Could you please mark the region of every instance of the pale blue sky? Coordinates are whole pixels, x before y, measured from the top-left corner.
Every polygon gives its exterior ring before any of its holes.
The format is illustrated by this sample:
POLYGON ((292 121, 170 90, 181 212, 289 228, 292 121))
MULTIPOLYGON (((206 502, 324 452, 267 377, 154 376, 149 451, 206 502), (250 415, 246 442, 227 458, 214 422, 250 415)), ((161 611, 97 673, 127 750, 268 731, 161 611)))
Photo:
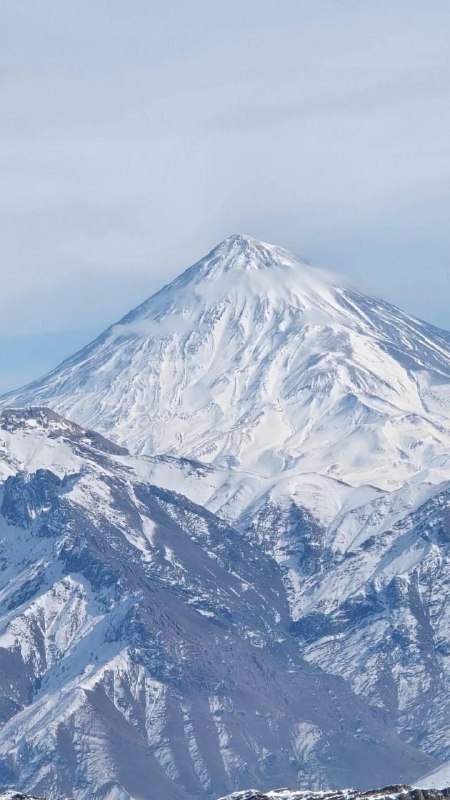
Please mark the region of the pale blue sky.
POLYGON ((2 0, 0 7, 0 279, 0 389, 12 388, 53 366, 232 232, 244 232, 280 244, 349 276, 412 313, 450 329, 450 0, 199 0, 2 0))

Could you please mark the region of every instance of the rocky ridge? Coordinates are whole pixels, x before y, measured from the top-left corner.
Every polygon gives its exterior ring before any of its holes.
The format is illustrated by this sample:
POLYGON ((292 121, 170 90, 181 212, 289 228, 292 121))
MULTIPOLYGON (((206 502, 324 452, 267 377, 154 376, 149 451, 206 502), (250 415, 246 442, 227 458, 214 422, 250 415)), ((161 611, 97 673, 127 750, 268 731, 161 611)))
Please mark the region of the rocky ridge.
POLYGON ((26 784, 36 794, 90 799, 93 795, 106 798, 163 797, 167 800, 206 800, 250 782, 270 786, 288 779, 308 785, 356 780, 364 787, 387 775, 420 776, 440 763, 401 740, 393 729, 341 680, 306 662, 294 633, 280 567, 255 544, 223 520, 178 493, 143 480, 135 470, 136 459, 46 409, 3 411, 0 420, 0 568, 3 576, 0 597, 0 785, 26 784))
POLYGON ((450 796, 450 789, 435 790, 414 788, 407 786, 390 786, 382 789, 363 792, 352 789, 320 792, 302 791, 294 791, 287 789, 276 790, 265 793, 254 790, 234 793, 220 800, 444 800, 450 796))

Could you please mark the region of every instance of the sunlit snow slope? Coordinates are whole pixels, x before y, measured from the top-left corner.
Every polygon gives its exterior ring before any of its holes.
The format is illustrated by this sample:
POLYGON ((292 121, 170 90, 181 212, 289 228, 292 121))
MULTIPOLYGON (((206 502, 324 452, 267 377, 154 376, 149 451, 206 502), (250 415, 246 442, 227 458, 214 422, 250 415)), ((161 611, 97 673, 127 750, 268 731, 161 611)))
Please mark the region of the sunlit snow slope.
POLYGON ((450 335, 406 315, 387 303, 366 297, 336 278, 303 262, 287 251, 237 234, 222 242, 207 256, 46 377, 3 400, 10 405, 45 404, 84 425, 103 431, 136 452, 181 454, 218 465, 236 466, 261 476, 273 476, 287 470, 318 473, 358 484, 366 483, 392 489, 419 472, 434 476, 450 469, 450 390, 450 335))

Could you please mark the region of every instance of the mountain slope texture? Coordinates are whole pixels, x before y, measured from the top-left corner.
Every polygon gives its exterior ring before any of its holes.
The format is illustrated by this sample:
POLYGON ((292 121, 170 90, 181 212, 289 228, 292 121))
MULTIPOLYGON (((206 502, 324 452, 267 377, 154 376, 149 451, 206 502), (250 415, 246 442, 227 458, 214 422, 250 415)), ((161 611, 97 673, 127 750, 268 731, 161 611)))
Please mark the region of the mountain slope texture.
POLYGON ((440 788, 450 759, 450 349, 450 334, 410 317, 384 301, 368 297, 335 276, 307 264, 286 251, 245 236, 233 236, 47 376, 3 398, 0 416, 0 521, 3 579, 0 595, 0 717, 0 787, 19 786, 40 794, 126 800, 131 797, 204 800, 254 784, 264 789, 287 784, 305 789, 352 785, 363 788, 410 781, 440 788))
POLYGON ((437 762, 406 743, 341 680, 304 661, 296 637, 290 634, 290 615, 277 562, 217 517, 178 494, 141 482, 124 450, 45 409, 1 412, 0 417, 2 495, 0 514, 2 589, 0 596, 0 673, 1 681, 0 780, 4 787, 21 785, 38 794, 84 798, 207 798, 249 783, 264 785, 279 784, 285 777, 315 784, 377 784, 386 775, 412 778, 437 766, 437 762))
POLYGON ((8 398, 8 405, 46 405, 87 427, 103 431, 136 452, 151 454, 164 452, 221 465, 228 464, 265 476, 288 470, 314 471, 351 482, 368 482, 382 488, 396 487, 412 476, 449 467, 449 425, 450 335, 409 317, 383 301, 371 299, 340 285, 336 278, 303 263, 285 251, 243 236, 233 236, 170 284, 105 332, 101 337, 42 380, 8 398))

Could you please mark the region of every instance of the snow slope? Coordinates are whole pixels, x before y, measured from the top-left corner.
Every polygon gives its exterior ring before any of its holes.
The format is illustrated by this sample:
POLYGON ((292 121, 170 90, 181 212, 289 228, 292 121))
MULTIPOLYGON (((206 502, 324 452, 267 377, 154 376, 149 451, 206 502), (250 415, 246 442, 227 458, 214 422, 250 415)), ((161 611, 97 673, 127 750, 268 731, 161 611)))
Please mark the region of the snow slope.
POLYGON ((204 800, 253 783, 267 787, 287 780, 304 787, 350 783, 366 787, 400 776, 409 781, 434 768, 439 762, 407 744, 338 677, 333 677, 303 659, 297 636, 291 632, 291 618, 279 567, 261 549, 216 516, 178 494, 141 480, 132 465, 136 461, 112 444, 43 408, 0 412, 1 468, 0 509, 0 789, 20 785, 37 794, 91 799, 204 800))
POLYGON ((383 488, 394 488, 419 473, 434 481, 449 469, 450 335, 408 316, 383 301, 371 299, 346 286, 345 282, 305 263, 283 249, 238 234, 222 242, 212 252, 43 379, 3 399, 9 405, 45 405, 86 426, 104 432, 137 453, 163 453, 189 457, 217 465, 230 465, 261 476, 274 476, 288 470, 317 473, 355 484, 368 483, 383 488))
POLYGON ((443 760, 450 757, 450 624, 448 594, 450 579, 450 480, 435 484, 412 480, 393 492, 366 487, 354 487, 317 475, 288 476, 282 480, 262 480, 231 470, 220 470, 190 462, 158 457, 133 460, 142 480, 179 490, 227 519, 280 567, 288 599, 293 630, 307 659, 344 678, 358 694, 383 711, 408 741, 443 760))
POLYGON ((417 782, 417 785, 426 788, 430 788, 438 790, 442 789, 445 787, 450 787, 450 762, 425 776, 417 782))

